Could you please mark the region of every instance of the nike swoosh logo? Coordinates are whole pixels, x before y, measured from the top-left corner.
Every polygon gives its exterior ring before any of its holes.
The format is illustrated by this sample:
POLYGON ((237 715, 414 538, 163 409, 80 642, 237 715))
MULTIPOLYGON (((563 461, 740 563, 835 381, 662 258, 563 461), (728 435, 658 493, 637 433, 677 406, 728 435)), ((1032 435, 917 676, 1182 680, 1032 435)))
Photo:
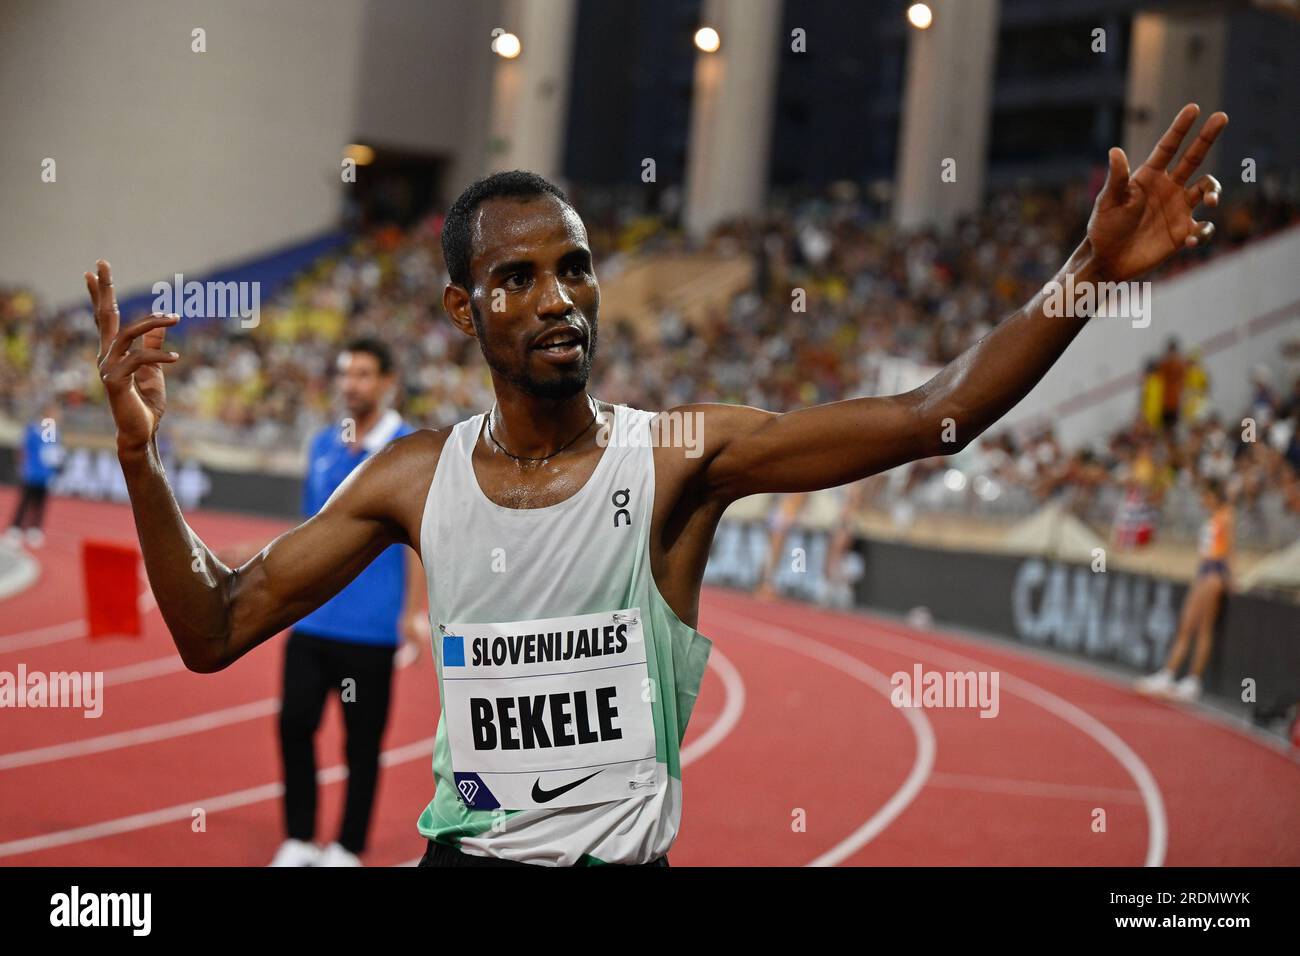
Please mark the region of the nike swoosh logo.
POLYGON ((592 774, 555 789, 545 791, 540 784, 540 776, 534 783, 531 793, 532 799, 537 803, 546 803, 572 790, 602 772, 603 768, 592 774))

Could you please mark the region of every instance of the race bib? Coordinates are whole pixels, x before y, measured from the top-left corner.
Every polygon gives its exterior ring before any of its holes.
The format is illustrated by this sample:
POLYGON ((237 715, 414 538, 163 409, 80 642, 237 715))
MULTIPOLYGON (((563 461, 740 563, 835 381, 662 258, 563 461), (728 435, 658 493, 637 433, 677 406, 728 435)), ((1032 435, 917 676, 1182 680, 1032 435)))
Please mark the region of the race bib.
POLYGON ((475 810, 517 810, 587 805, 652 795, 660 789, 652 711, 653 687, 649 677, 640 608, 575 616, 493 624, 442 624, 435 638, 441 642, 443 698, 455 785, 464 804, 475 810))

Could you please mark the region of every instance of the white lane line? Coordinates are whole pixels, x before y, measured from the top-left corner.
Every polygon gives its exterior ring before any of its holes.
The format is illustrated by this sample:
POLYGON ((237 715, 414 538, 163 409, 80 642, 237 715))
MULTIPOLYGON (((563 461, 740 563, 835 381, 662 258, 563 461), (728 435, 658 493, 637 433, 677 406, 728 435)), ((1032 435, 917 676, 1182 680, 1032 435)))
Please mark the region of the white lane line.
POLYGON ((1134 804, 1141 804, 1141 795, 1133 789, 1052 783, 1048 782, 952 773, 935 773, 930 777, 929 786, 936 787, 1035 797, 1048 797, 1075 800, 1110 800, 1134 804))
MULTIPOLYGON (((849 858, 888 827, 918 795, 933 770, 937 745, 932 726, 921 709, 895 708, 907 721, 916 741, 916 756, 911 770, 901 786, 870 818, 846 837, 807 865, 816 867, 836 865, 849 858)), ((889 679, 857 658, 821 641, 742 613, 711 608, 708 617, 730 617, 745 629, 743 633, 799 653, 832 667, 862 682, 889 699, 892 689, 889 679)))
MULTIPOLYGON (((232 809, 279 798, 283 792, 283 783, 274 783, 195 800, 165 808, 26 838, 0 843, 0 857, 12 856, 136 831, 192 818, 194 810, 200 808, 209 813, 232 809)), ((430 756, 435 738, 430 737, 381 754, 381 765, 390 766, 430 756)), ((321 769, 317 775, 318 784, 326 784, 345 779, 348 773, 345 764, 321 769)))
POLYGON ((115 686, 186 670, 185 665, 177 652, 165 656, 111 669, 104 672, 104 686, 115 686))
POLYGON ((0 652, 5 652, 56 643, 85 636, 88 628, 86 620, 75 620, 0 637, 0 652))
POLYGON ((0 601, 8 599, 28 589, 41 577, 42 567, 36 560, 21 547, 12 547, 0 541, 0 553, 7 554, 13 562, 8 572, 0 575, 0 601))
MULTIPOLYGON (((1283 737, 1254 725, 1247 717, 1230 713, 1203 698, 1198 703, 1177 703, 1142 697, 1134 691, 1132 676, 1119 676, 1113 668, 1083 658, 1065 657, 1057 650, 960 630, 953 624, 936 624, 927 631, 929 637, 951 646, 986 649, 1036 665, 1046 665, 1057 672, 1086 677, 1107 688, 1127 690, 1130 701, 1145 703, 1148 710, 1194 719, 1217 729, 1228 731, 1294 766, 1300 763, 1300 757, 1283 737)), ((875 611, 862 610, 837 612, 868 626, 901 627, 900 621, 875 611)), ((1089 709, 1095 716, 1106 717, 1111 706, 1090 704, 1089 709)))
POLYGON ((0 754, 0 771, 126 748, 192 734, 272 715, 279 712, 279 698, 269 698, 250 703, 205 713, 169 722, 37 748, 0 754))
MULTIPOLYGON (((279 699, 270 699, 159 725, 39 749, 0 755, 0 770, 150 742, 269 715, 278 708, 279 699)), ((190 817, 195 806, 210 812, 278 798, 283 792, 283 784, 266 785, 137 815, 0 844, 0 856, 13 855, 145 828, 190 817)), ((714 647, 709 660, 722 680, 726 697, 722 714, 700 738, 682 752, 682 766, 700 758, 729 735, 739 721, 745 698, 744 682, 733 663, 714 647)), ((384 766, 406 762, 432 752, 433 737, 380 755, 384 766)), ((345 764, 319 770, 317 777, 319 783, 335 782, 348 776, 345 764)), ((121 668, 118 672, 135 669, 151 676, 150 669, 166 667, 170 657, 121 668)))
POLYGON ((178 653, 172 653, 161 657, 108 669, 103 672, 105 686, 116 686, 187 670, 178 653))
MULTIPOLYGON (((1133 780, 1142 799, 1148 821, 1148 842, 1144 866, 1163 866, 1168 840, 1167 820, 1162 793, 1149 768, 1124 740, 1097 719, 1072 703, 1038 685, 972 658, 896 632, 891 626, 850 619, 856 627, 835 629, 835 636, 857 642, 871 644, 942 664, 954 670, 999 670, 1001 688, 1046 710, 1090 737, 1111 754, 1133 780)), ((829 625, 822 627, 811 619, 807 625, 829 636, 829 625)))
MULTIPOLYGON (((0 754, 0 770, 122 748, 202 731, 278 712, 279 698, 270 698, 248 704, 122 732, 24 751, 0 754)), ((709 665, 722 680, 725 695, 723 711, 704 733, 681 751, 681 767, 699 759, 729 735, 738 723, 745 704, 745 689, 743 680, 732 662, 716 648, 711 652, 709 665)), ((186 669, 177 654, 105 671, 104 685, 119 685, 186 669)))
POLYGON ((721 679, 725 695, 724 707, 719 717, 710 725, 708 729, 680 752, 680 764, 683 768, 704 756, 730 734, 738 724, 745 705, 746 694, 744 681, 733 663, 715 645, 710 652, 709 665, 721 679))
MULTIPOLYGON (((0 653, 46 645, 88 636, 89 625, 85 618, 61 623, 0 636, 0 653)), ((137 607, 142 617, 157 607, 152 591, 146 581, 145 590, 137 597, 137 607)))

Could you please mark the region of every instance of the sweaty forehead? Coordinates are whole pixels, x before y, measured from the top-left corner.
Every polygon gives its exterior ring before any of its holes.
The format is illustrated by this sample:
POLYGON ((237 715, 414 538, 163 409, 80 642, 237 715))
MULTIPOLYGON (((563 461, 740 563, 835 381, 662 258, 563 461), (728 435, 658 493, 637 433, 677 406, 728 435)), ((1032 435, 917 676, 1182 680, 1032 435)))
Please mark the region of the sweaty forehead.
POLYGON ((531 259, 538 256, 558 254, 574 246, 588 247, 585 227, 576 212, 552 195, 525 198, 503 197, 485 201, 474 211, 470 231, 472 255, 470 264, 472 275, 480 275, 480 269, 490 269, 495 263, 531 259))

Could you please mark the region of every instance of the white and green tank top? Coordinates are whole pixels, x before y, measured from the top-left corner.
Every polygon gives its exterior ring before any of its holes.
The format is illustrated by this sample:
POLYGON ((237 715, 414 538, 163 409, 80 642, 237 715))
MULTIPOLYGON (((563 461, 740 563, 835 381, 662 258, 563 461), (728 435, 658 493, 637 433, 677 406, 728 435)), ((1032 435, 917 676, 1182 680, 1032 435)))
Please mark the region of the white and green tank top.
POLYGON ((485 424, 486 413, 456 424, 442 451, 423 512, 420 547, 427 581, 442 712, 434 748, 435 795, 417 822, 421 835, 471 854, 548 865, 648 862, 667 853, 679 830, 682 802, 679 748, 701 681, 712 642, 679 620, 661 596, 651 574, 649 544, 655 485, 650 423, 655 413, 615 405, 607 445, 587 483, 567 500, 544 508, 514 509, 495 504, 482 493, 470 457, 485 424))

